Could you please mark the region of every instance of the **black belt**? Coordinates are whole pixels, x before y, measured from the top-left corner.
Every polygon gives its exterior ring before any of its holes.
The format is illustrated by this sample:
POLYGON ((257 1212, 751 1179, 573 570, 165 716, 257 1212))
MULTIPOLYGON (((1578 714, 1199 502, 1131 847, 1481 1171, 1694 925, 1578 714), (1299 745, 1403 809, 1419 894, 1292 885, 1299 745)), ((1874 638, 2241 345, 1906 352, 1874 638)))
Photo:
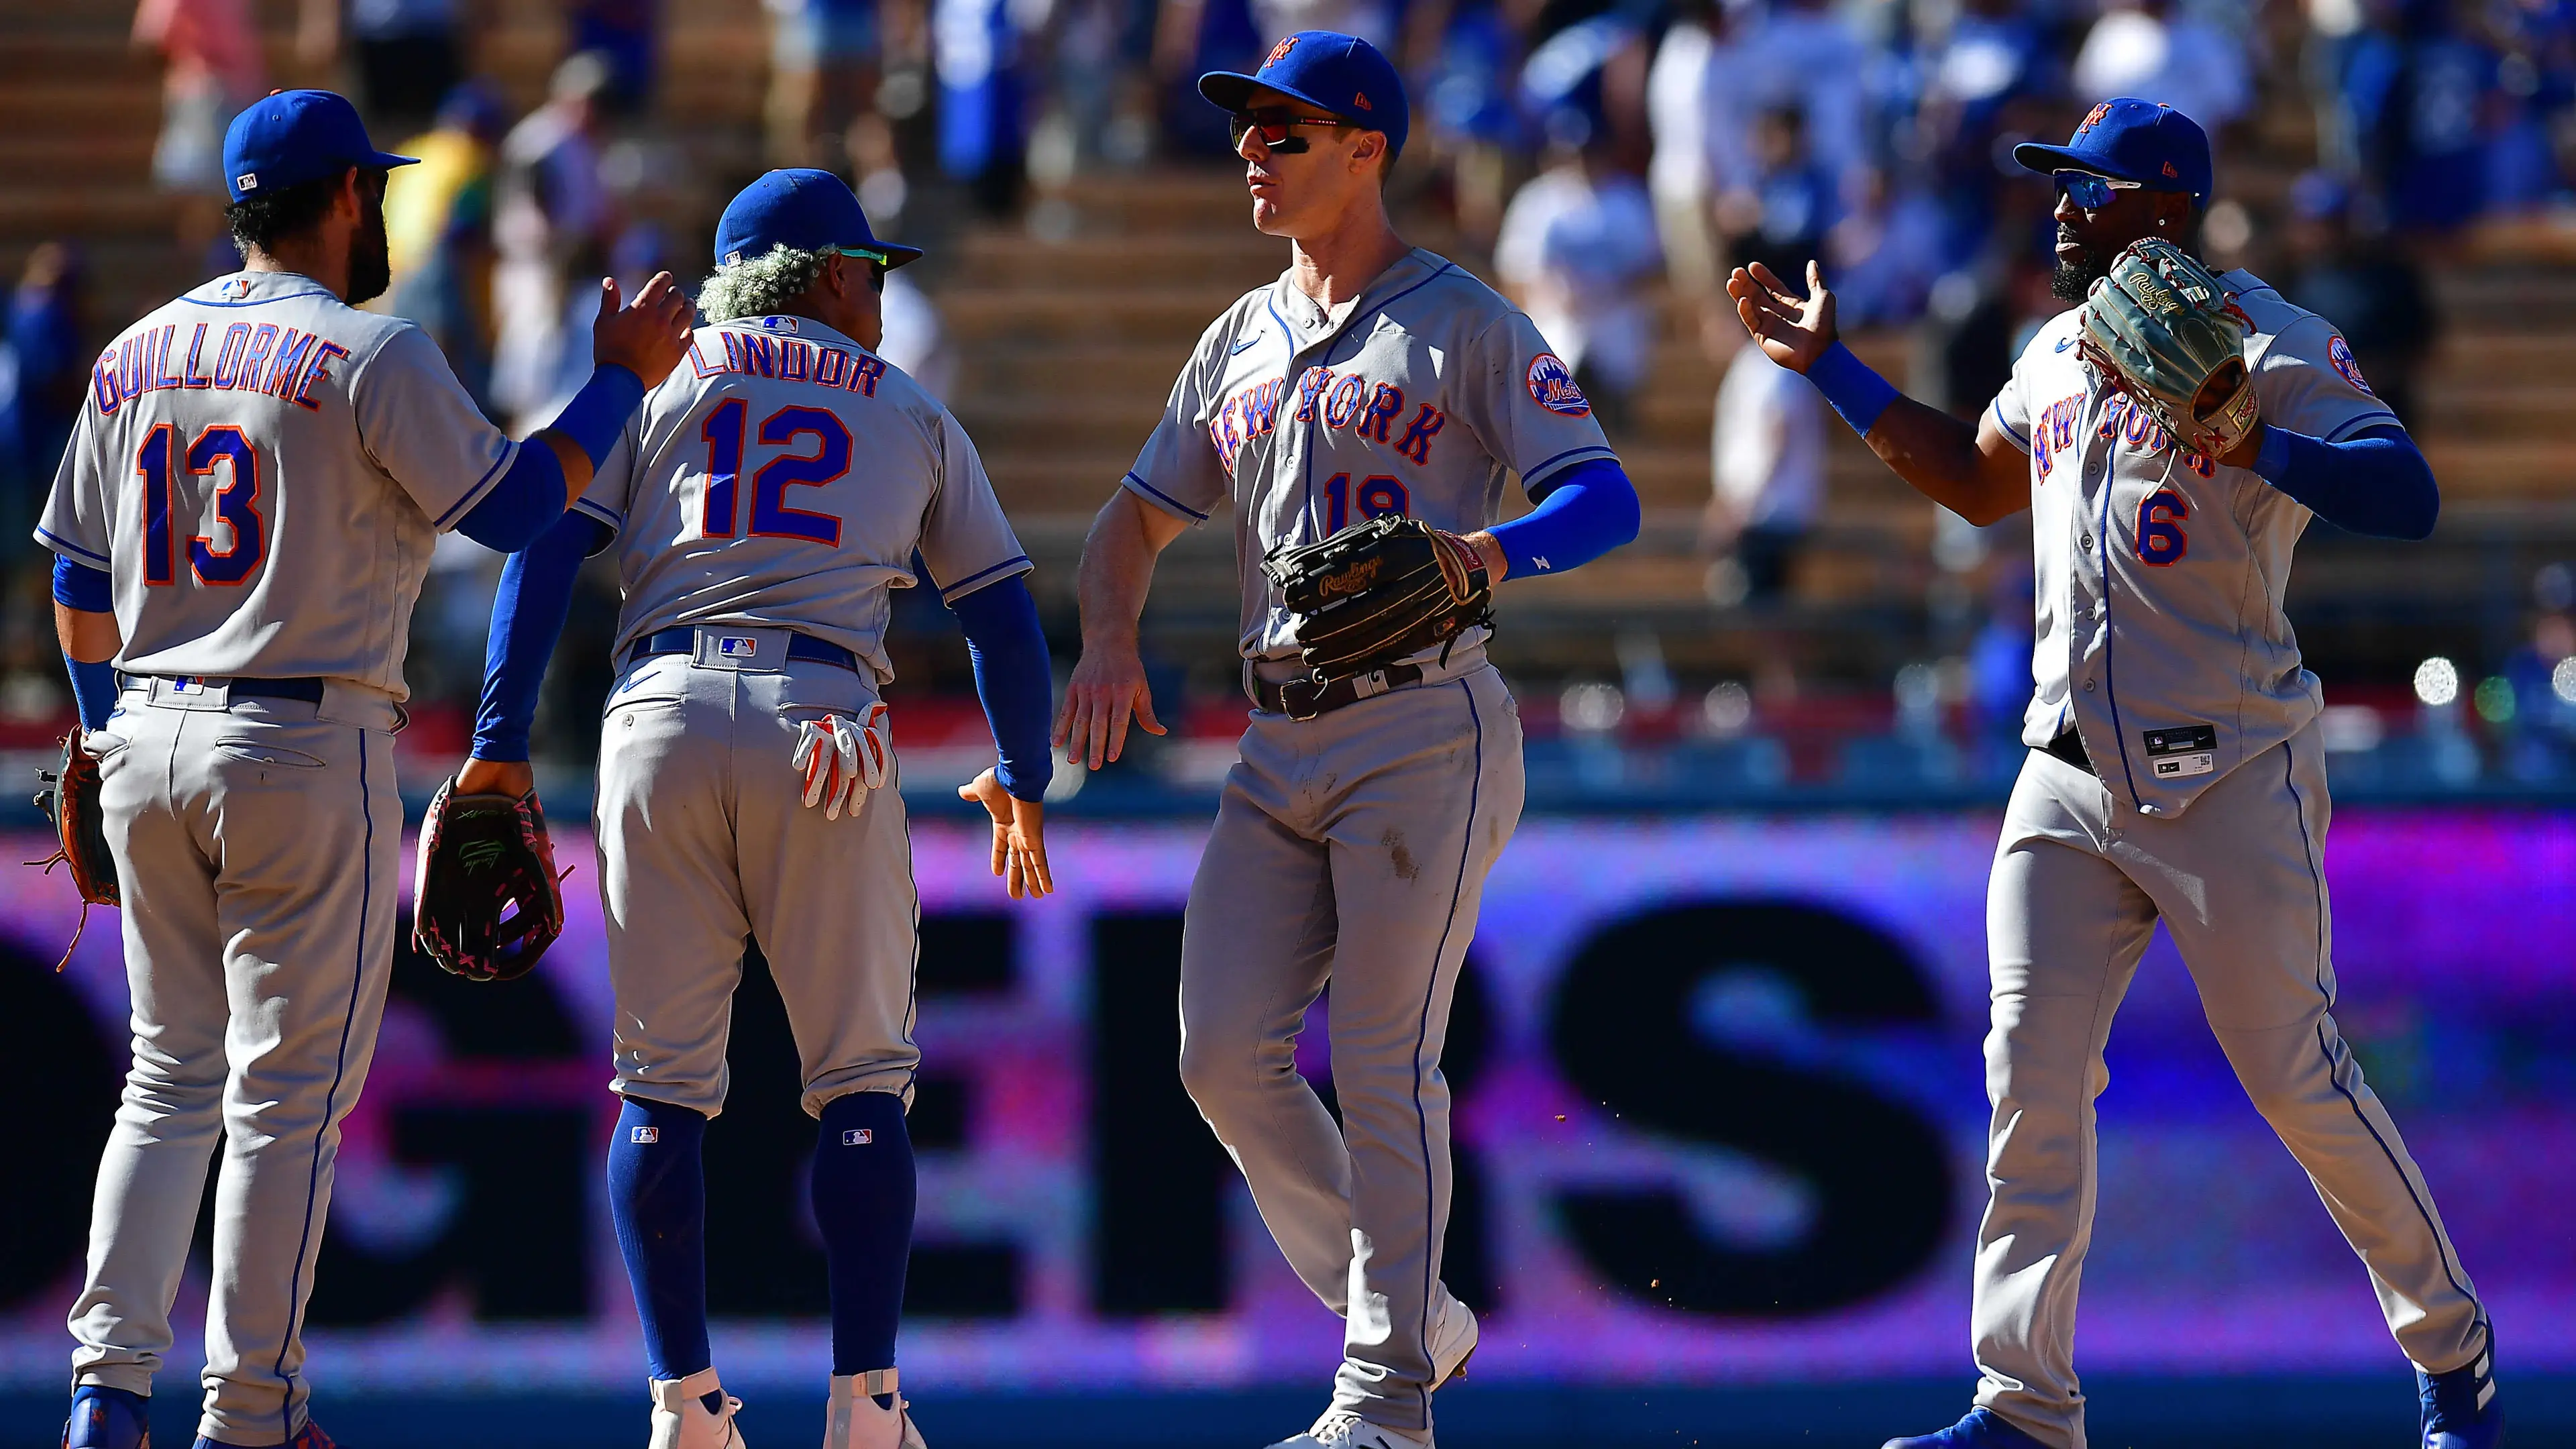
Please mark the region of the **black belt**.
MULTIPOLYGON (((790 633, 786 650, 786 659, 829 664, 859 673, 859 658, 849 649, 801 634, 790 633)), ((694 654, 698 626, 674 626, 639 639, 630 649, 627 662, 630 666, 644 657, 673 654, 694 654)), ((705 626, 720 631, 722 626, 705 626)))
MULTIPOLYGON (((218 679, 195 676, 177 676, 183 679, 194 679, 208 688, 228 688, 228 699, 265 699, 294 701, 320 705, 324 695, 324 681, 319 677, 218 679)), ((120 688, 131 687, 148 688, 155 676, 119 674, 120 688)))
POLYGON ((1304 721, 1391 690, 1421 682, 1425 671, 1417 664, 1395 664, 1366 676, 1347 676, 1319 685, 1310 675, 1275 684, 1255 674, 1251 676, 1251 695, 1259 710, 1304 721), (1378 682, 1363 694, 1360 686, 1361 679, 1372 679, 1378 682))
POLYGON ((2043 751, 2089 774, 2097 774, 2077 730, 2070 725, 2050 741, 2043 751))

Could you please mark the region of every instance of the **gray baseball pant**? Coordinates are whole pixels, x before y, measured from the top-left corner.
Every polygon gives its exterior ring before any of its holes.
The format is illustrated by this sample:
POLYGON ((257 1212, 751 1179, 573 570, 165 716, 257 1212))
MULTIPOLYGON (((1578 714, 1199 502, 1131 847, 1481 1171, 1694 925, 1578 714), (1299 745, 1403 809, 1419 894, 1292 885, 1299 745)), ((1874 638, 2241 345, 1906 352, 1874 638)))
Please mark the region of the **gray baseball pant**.
MULTIPOLYGON (((725 1049, 746 939, 756 939, 769 963, 797 1045, 807 1114, 854 1090, 890 1091, 909 1103, 920 1053, 912 1038, 918 906, 899 776, 867 793, 856 819, 801 804, 802 775, 790 766, 799 721, 829 712, 861 718, 878 695, 873 681, 833 664, 790 659, 776 669, 740 669, 703 644, 697 655, 652 656, 629 667, 612 693, 604 718, 596 806, 597 844, 614 1002, 615 1091, 718 1115, 729 1083, 725 1049)), ((728 628, 700 633, 759 637, 758 659, 782 658, 786 631, 728 628)))
POLYGON ((1181 967, 1182 1079, 1246 1179, 1266 1225, 1303 1281, 1348 1323, 1333 1403, 1385 1426, 1419 1433, 1429 1428, 1431 1367, 1426 1346, 1450 1202, 1449 1093, 1439 1065, 1455 983, 1474 929, 1483 880, 1515 828, 1524 798, 1521 735, 1516 709, 1497 671, 1477 663, 1459 677, 1370 698, 1306 722, 1254 712, 1188 900, 1181 967), (1332 1069, 1341 1126, 1296 1070, 1293 1046, 1308 1009, 1328 984, 1332 1069))
POLYGON ((2178 818, 2152 819, 2116 803, 2101 779, 2041 751, 2029 754, 2008 808, 1987 896, 1993 1007, 1985 1054, 1990 1101, 1989 1207, 1979 1228, 1972 1328, 1982 1380, 1976 1400, 2055 1449, 2085 1449, 2083 1398, 2072 1363, 2077 1294, 2096 1203, 2096 1099, 2108 1083, 2104 1052, 2114 1014, 2160 918, 2192 974, 2213 1032, 2249 1097, 2297 1160, 2369 1273, 2393 1334, 2410 1360, 2434 1373, 2465 1365, 2485 1344, 2485 1312, 2446 1234, 2422 1176, 2336 1027, 2323 849, 2330 811, 2322 752, 2314 724, 2220 779, 2178 818))
POLYGON ((303 1422, 308 1394, 300 1329, 332 1190, 340 1123, 362 1089, 376 1040, 394 951, 402 810, 393 775, 390 700, 327 694, 323 705, 273 699, 152 704, 150 690, 130 687, 92 747, 100 752, 105 833, 121 877, 123 938, 132 1004, 133 1058, 96 1182, 86 1279, 70 1317, 76 1381, 146 1393, 173 1340, 169 1314, 187 1259, 210 1158, 218 1151, 201 1434, 229 1445, 282 1444, 303 1422))

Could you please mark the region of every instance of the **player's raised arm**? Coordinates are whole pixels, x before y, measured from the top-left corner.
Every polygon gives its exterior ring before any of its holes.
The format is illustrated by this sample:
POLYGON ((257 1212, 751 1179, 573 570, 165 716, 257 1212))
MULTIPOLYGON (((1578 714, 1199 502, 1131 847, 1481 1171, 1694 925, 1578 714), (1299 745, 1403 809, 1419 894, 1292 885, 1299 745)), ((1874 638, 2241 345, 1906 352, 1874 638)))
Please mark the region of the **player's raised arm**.
POLYGON ((1147 504, 1123 487, 1103 506, 1086 538, 1077 581, 1083 653, 1070 679, 1052 738, 1069 761, 1095 769, 1120 757, 1130 721, 1156 736, 1167 732, 1154 713, 1137 639, 1141 612, 1159 554, 1190 525, 1182 517, 1147 504))
POLYGON ((1883 461, 1916 490, 1976 525, 1988 525, 2029 506, 2028 459, 1988 416, 1974 426, 1903 395, 1839 342, 1832 294, 1822 283, 1820 269, 1810 261, 1805 294, 1795 292, 1763 263, 1733 271, 1726 286, 1744 326, 1774 362, 1806 376, 1883 461))

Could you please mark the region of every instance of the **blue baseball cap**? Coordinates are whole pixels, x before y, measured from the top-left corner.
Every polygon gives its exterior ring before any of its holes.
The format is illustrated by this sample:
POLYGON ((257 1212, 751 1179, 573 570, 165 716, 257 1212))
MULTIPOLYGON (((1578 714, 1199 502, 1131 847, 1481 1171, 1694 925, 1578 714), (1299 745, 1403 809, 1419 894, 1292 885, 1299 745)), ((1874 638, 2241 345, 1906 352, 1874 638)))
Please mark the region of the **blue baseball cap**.
POLYGON ((922 250, 876 239, 858 198, 838 175, 818 168, 772 169, 743 189, 725 208, 716 233, 714 256, 718 266, 761 257, 780 247, 811 251, 835 248, 862 249, 883 255, 888 270, 923 256, 922 250))
POLYGON ((2064 169, 2083 170, 2120 180, 2137 182, 2146 189, 2185 193, 2204 203, 2212 192, 2213 169, 2209 139, 2197 122, 2171 106, 2132 98, 2117 98, 2095 105, 2063 147, 2027 142, 2014 147, 2013 159, 2025 168, 2045 174, 2064 169))
POLYGON ((1204 98, 1226 111, 1243 110, 1254 87, 1266 87, 1360 127, 1381 132, 1388 137, 1390 159, 1401 153, 1409 129, 1409 106, 1400 77, 1385 56, 1367 40, 1339 32, 1312 30, 1293 33, 1278 41, 1255 73, 1212 72, 1201 76, 1197 85, 1204 98))
POLYGON ((349 167, 385 169, 415 164, 416 158, 376 151, 354 106, 341 95, 323 90, 285 90, 273 92, 236 115, 226 131, 224 156, 228 193, 233 202, 336 176, 349 167))

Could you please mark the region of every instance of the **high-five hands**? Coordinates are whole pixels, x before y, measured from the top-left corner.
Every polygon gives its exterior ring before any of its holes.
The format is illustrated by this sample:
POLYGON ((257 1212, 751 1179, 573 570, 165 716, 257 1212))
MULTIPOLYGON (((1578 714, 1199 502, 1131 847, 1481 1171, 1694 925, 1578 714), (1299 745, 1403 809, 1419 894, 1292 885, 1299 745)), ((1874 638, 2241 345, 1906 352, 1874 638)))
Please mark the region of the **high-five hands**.
POLYGON ((1820 268, 1813 260, 1808 263, 1805 296, 1796 293, 1762 262, 1734 269, 1725 286, 1735 303, 1739 319, 1771 360, 1783 367, 1802 373, 1837 340, 1834 295, 1822 284, 1820 268))
POLYGON ((1000 785, 995 769, 989 768, 957 791, 961 800, 983 805, 991 818, 993 833, 991 865, 994 876, 1004 879, 1008 893, 1013 899, 1042 897, 1054 891, 1043 835, 1044 804, 1017 799, 1000 785))

